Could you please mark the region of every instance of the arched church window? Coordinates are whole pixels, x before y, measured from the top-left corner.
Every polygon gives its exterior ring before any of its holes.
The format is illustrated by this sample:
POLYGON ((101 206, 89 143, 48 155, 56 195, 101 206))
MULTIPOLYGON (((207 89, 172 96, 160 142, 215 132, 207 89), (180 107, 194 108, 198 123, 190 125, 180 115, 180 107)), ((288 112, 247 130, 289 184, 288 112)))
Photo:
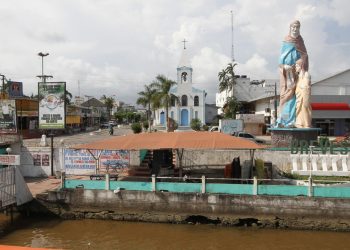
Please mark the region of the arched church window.
POLYGON ((187 72, 182 72, 181 77, 182 82, 186 82, 187 80, 187 72))
POLYGON ((174 107, 175 107, 176 99, 175 101, 175 96, 171 96, 171 106, 174 107))
POLYGON ((184 94, 181 98, 181 106, 187 106, 187 96, 185 95, 184 94))
POLYGON ((196 96, 194 98, 194 106, 199 106, 199 98, 200 97, 196 96))

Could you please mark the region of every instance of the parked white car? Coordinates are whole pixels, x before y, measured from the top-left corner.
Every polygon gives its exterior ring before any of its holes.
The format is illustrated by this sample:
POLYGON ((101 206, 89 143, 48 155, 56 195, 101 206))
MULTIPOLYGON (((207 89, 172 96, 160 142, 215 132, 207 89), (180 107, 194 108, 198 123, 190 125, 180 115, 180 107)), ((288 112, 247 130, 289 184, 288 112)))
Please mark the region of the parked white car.
POLYGON ((239 137, 245 138, 256 142, 257 143, 265 143, 265 141, 261 139, 256 138, 255 136, 249 133, 245 132, 236 132, 234 135, 234 136, 239 137))

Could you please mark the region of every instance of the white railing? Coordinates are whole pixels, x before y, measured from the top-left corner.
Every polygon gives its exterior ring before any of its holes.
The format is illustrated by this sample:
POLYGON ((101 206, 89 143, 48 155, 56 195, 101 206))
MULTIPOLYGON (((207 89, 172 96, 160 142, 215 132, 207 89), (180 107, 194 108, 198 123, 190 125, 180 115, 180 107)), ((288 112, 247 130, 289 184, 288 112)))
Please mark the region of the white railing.
POLYGON ((349 154, 341 155, 343 154, 291 154, 290 156, 292 167, 292 173, 303 175, 311 175, 332 176, 350 176, 349 154))

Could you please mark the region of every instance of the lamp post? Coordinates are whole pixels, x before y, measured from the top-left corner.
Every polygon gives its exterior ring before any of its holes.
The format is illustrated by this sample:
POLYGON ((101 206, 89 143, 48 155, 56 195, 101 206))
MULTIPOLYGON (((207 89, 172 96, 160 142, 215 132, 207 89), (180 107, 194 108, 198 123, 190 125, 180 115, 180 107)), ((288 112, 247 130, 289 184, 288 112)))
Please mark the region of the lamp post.
MULTIPOLYGON (((42 79, 43 83, 46 83, 46 79, 48 78, 52 78, 52 76, 48 75, 44 75, 44 57, 48 56, 50 54, 48 53, 39 52, 38 55, 39 56, 41 57, 41 75, 36 77, 40 77, 38 78, 42 79)), ((49 135, 51 138, 51 159, 50 163, 51 167, 51 176, 55 175, 54 174, 53 167, 54 162, 53 161, 54 154, 53 149, 53 147, 54 133, 52 129, 51 132, 49 135)))
POLYGON ((64 172, 65 172, 64 156, 64 147, 65 141, 62 137, 59 142, 60 142, 61 150, 61 173, 64 172))
MULTIPOLYGON (((6 151, 8 155, 12 152, 12 148, 11 147, 8 147, 7 146, 6 151)), ((9 165, 8 166, 9 168, 9 165)))
POLYGON ((40 76, 36 76, 42 79, 44 83, 46 82, 46 78, 52 78, 52 76, 48 75, 44 75, 44 57, 48 56, 50 54, 48 53, 39 52, 38 55, 39 56, 41 57, 41 74, 40 76))

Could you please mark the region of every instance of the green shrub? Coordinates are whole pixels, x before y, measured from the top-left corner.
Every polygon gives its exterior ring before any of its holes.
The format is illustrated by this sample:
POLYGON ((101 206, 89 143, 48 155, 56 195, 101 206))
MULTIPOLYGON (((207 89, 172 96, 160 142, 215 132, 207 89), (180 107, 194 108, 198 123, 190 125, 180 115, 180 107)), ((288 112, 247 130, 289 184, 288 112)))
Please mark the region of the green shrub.
POLYGON ((143 125, 142 123, 144 129, 147 130, 148 130, 149 126, 149 125, 148 121, 143 121, 143 125))
POLYGON ((202 128, 204 131, 208 131, 209 130, 209 126, 205 124, 202 126, 202 128))
POLYGON ((136 134, 139 133, 141 133, 142 129, 142 127, 140 123, 133 123, 131 126, 132 131, 136 134))
POLYGON ((192 129, 196 131, 200 131, 201 125, 201 121, 197 118, 193 119, 192 118, 190 125, 192 129))

